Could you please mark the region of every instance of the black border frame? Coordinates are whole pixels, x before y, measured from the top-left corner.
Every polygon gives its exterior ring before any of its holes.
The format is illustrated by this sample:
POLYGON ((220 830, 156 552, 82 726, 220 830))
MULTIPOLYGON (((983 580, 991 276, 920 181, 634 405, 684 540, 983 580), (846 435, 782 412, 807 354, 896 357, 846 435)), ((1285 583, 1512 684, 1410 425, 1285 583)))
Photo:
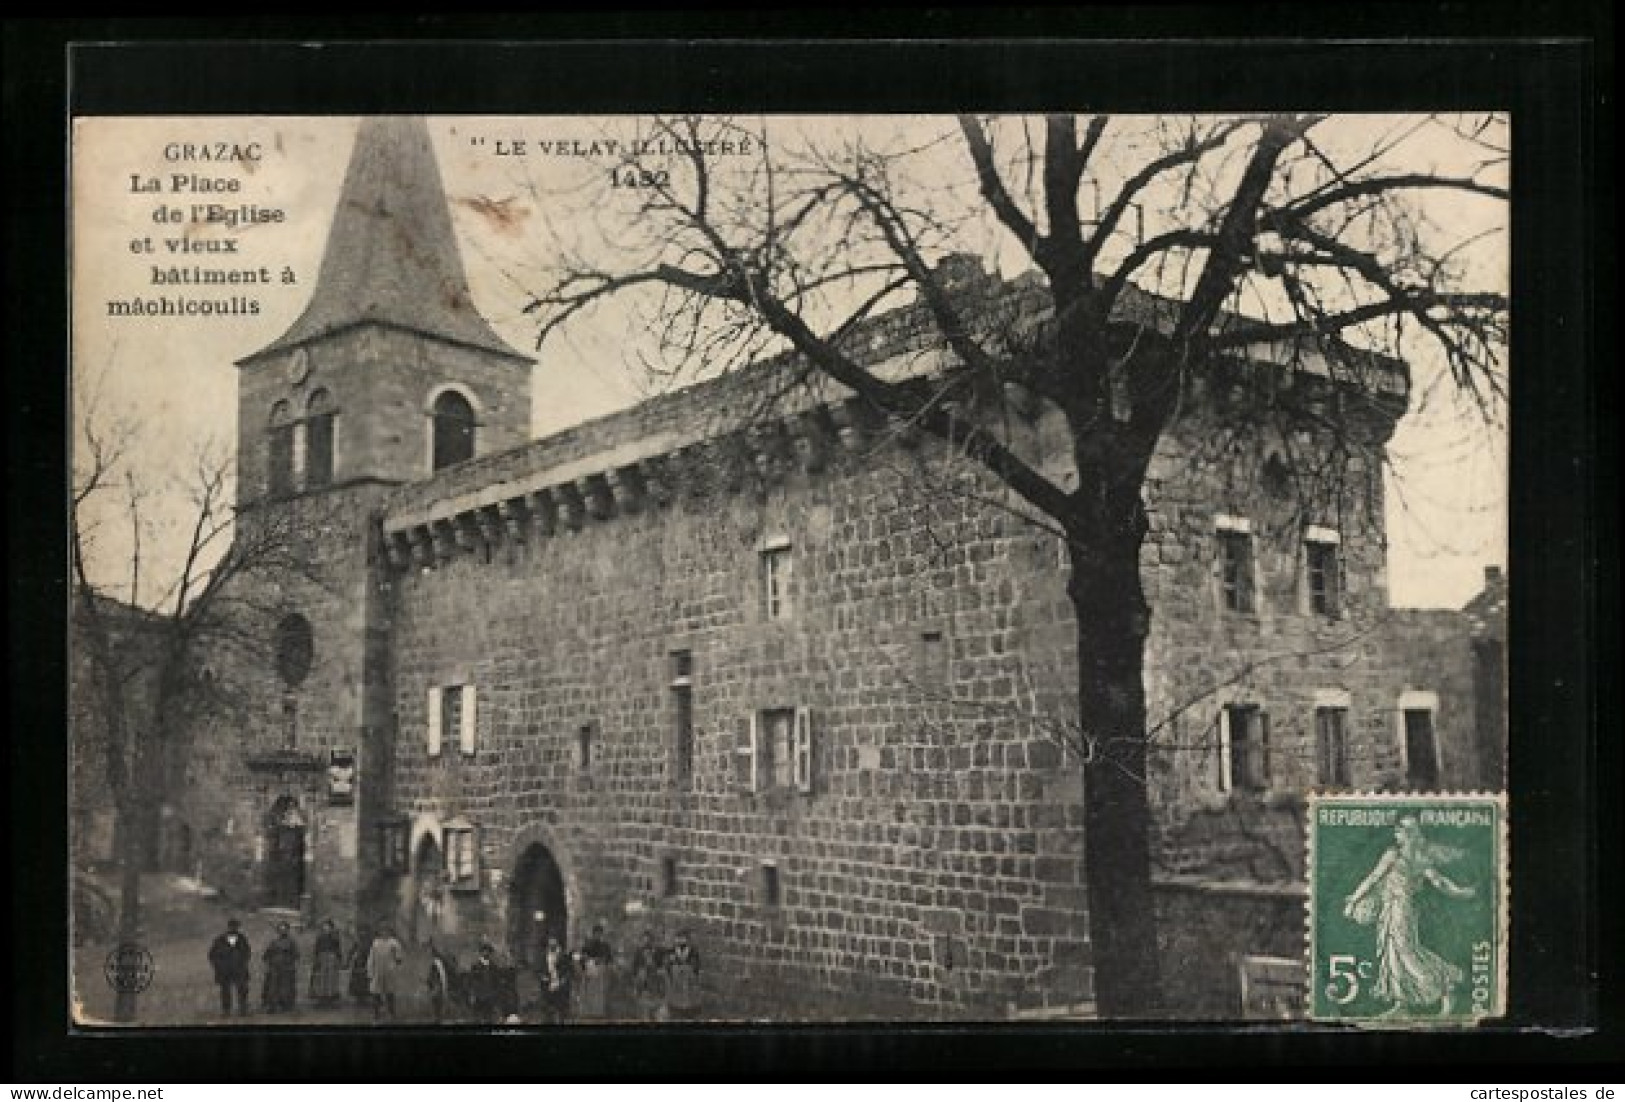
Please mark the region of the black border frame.
POLYGON ((839 41, 818 38, 817 17, 656 16, 388 20, 246 20, 236 24, 102 20, 5 26, 7 346, 8 582, 11 613, 13 1079, 201 1081, 410 1077, 459 1079, 846 1076, 1001 1076, 1107 1068, 1165 1076, 1174 1068, 1307 1077, 1340 1065, 1416 1079, 1459 1067, 1593 1065, 1623 1050, 1619 999, 1618 976, 1619 761, 1617 688, 1605 671, 1617 665, 1617 516, 1609 489, 1616 453, 1603 359, 1613 348, 1611 315, 1595 308, 1612 289, 1612 187, 1595 176, 1598 152, 1611 152, 1611 109, 1599 95, 1599 71, 1611 80, 1611 37, 1598 54, 1594 20, 1535 12, 1479 18, 1451 5, 1359 15, 1340 20, 1279 10, 1224 19, 1224 37, 1177 40, 1180 8, 1097 14, 874 12, 839 41), (1514 362, 1539 365, 1538 386, 1514 382, 1510 661, 1513 901, 1510 1023, 1470 1033, 1400 1034, 1203 1026, 587 1029, 558 1034, 152 1031, 125 1037, 65 1031, 65 797, 57 784, 65 748, 40 732, 65 731, 65 596, 66 122, 70 114, 570 113, 658 109, 819 111, 996 109, 1243 110, 1279 104, 1351 111, 1494 106, 1514 112, 1514 362), (1456 35, 1469 28, 1503 38, 1400 40, 1392 32, 1456 35), (722 40, 766 28, 786 40, 722 40))

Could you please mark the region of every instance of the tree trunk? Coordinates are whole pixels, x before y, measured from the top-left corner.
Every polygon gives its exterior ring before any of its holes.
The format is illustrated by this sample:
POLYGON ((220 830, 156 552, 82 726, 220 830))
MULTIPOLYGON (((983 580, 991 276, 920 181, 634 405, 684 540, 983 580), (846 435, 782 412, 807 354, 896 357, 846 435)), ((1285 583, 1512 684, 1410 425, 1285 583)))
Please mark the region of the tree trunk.
POLYGON ((1080 720, 1086 755, 1083 774, 1085 838, 1084 851, 1095 974, 1096 1005, 1101 1017, 1130 1018, 1153 1016, 1161 1010, 1157 928, 1150 879, 1150 817, 1146 779, 1146 705, 1142 670, 1150 618, 1139 575, 1139 539, 1114 538, 1097 531, 1073 537, 1073 566, 1068 588, 1077 625, 1080 720))
MULTIPOLYGON (((140 940, 140 907, 141 873, 145 855, 145 821, 139 799, 124 801, 118 809, 121 865, 117 945, 138 944, 140 940)), ((115 994, 114 1021, 133 1022, 137 1019, 138 993, 125 984, 117 986, 115 994)))

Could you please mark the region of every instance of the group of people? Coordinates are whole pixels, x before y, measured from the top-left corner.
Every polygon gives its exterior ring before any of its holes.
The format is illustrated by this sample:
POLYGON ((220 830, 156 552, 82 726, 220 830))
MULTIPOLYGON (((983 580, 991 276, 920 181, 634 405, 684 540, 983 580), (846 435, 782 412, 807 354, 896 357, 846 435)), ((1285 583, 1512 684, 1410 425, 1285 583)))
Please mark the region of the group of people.
MULTIPOLYGON (((370 1006, 376 1019, 394 1019, 406 986, 404 946, 387 925, 372 933, 363 927, 349 944, 331 919, 322 923, 313 942, 307 994, 313 1006, 338 1006, 346 993, 359 1004, 370 1006)), ((609 1017, 616 955, 601 923, 577 950, 567 951, 557 936, 549 933, 532 963, 543 1020, 552 1023, 609 1017)), ((499 962, 494 945, 486 941, 464 973, 454 958, 431 942, 425 989, 435 1021, 444 1020, 458 1002, 481 1021, 515 1021, 521 1008, 515 969, 499 962)), ((643 1018, 697 1018, 701 1001, 701 960, 686 931, 679 931, 671 945, 661 945, 654 929, 645 929, 631 959, 628 993, 643 1018)), ((209 955, 223 1015, 247 1014, 253 949, 235 917, 211 945, 209 955)), ((263 953, 262 1007, 267 1013, 291 1012, 296 1006, 301 951, 288 922, 282 921, 263 953)))
MULTIPOLYGON (((618 990, 616 953, 600 923, 577 950, 566 950, 557 934, 547 933, 531 965, 538 991, 538 1008, 544 1021, 557 1024, 573 1020, 603 1019, 614 1016, 612 990, 618 990)), ((653 930, 646 929, 632 959, 627 991, 644 1018, 691 1018, 697 1016, 700 1004, 700 959, 685 930, 678 933, 672 946, 660 945, 653 930)), ((498 963, 494 946, 485 941, 467 973, 465 990, 470 1011, 482 1020, 513 1020, 519 1009, 517 985, 512 982, 513 972, 498 963)), ((437 982, 447 984, 443 975, 437 982)))
MULTIPOLYGON (((332 920, 323 921, 313 943, 307 995, 314 1006, 331 1007, 339 1004, 347 992, 356 1002, 371 1005, 376 1017, 395 1017, 405 955, 402 945, 387 926, 373 936, 362 930, 350 945, 332 920)), ((238 919, 231 918, 225 931, 214 939, 208 953, 223 1015, 248 1015, 253 949, 238 919)), ((275 934, 260 956, 263 968, 261 1007, 267 1013, 289 1012, 296 1008, 301 949, 287 920, 275 926, 275 934)))

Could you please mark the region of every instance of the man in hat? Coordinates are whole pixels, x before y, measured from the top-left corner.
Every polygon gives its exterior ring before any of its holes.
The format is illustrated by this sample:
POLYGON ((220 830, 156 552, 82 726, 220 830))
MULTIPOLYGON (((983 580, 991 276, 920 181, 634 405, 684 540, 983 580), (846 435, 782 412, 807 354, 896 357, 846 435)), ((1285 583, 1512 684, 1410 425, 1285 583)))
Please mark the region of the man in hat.
POLYGON ((666 956, 668 1007, 673 1018, 691 1019, 698 1017, 701 995, 701 963, 698 950, 691 944, 687 930, 679 930, 672 948, 666 956))
POLYGON ((232 1012, 234 992, 238 1014, 248 1014, 248 998, 252 950, 247 938, 241 932, 239 919, 232 918, 227 921, 227 930, 216 937, 211 945, 208 956, 220 994, 221 1012, 229 1016, 232 1012))
POLYGON ((498 977, 494 946, 487 940, 481 940, 476 958, 469 967, 467 982, 467 999, 470 1011, 481 1021, 490 1021, 501 1016, 498 1012, 498 977))

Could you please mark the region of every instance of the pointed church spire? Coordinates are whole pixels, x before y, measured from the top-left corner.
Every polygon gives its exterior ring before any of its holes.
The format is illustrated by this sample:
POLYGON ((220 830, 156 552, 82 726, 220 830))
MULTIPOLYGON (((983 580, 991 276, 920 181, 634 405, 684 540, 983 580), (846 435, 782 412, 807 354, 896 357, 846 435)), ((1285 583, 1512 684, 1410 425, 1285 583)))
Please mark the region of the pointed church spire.
POLYGON ((314 292, 308 306, 287 332, 253 357, 288 348, 360 323, 385 324, 522 359, 493 329, 473 305, 427 125, 421 117, 366 117, 360 125, 314 292))

